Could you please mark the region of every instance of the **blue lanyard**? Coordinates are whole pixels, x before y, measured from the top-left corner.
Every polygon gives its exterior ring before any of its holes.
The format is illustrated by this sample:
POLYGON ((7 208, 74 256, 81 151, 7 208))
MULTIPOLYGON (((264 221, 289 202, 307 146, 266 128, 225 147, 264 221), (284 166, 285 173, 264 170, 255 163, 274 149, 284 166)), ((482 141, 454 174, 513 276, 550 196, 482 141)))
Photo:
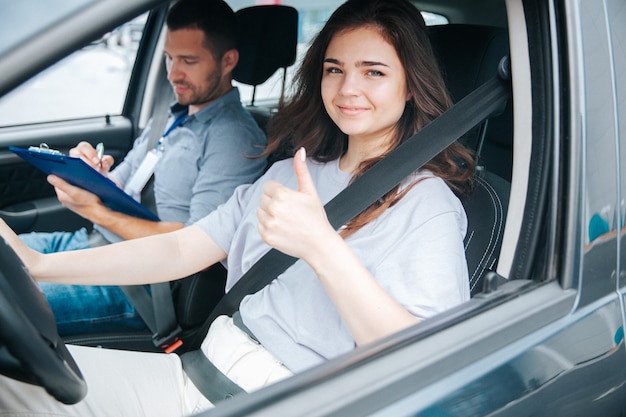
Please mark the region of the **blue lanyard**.
POLYGON ((180 125, 188 118, 188 114, 184 113, 179 116, 165 132, 162 137, 164 138, 168 136, 171 132, 173 130, 180 125))

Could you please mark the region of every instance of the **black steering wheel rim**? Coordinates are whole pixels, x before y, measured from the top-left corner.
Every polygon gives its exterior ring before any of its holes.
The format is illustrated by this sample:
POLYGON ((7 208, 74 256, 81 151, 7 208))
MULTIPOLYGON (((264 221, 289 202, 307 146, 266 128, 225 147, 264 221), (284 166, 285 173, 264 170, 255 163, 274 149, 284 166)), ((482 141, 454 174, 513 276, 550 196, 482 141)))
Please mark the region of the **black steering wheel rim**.
POLYGON ((87 391, 86 383, 78 367, 58 333, 53 313, 45 297, 37 284, 29 274, 19 258, 8 244, 0 237, 0 374, 24 382, 41 386, 56 399, 66 404, 74 404, 83 399, 87 391))

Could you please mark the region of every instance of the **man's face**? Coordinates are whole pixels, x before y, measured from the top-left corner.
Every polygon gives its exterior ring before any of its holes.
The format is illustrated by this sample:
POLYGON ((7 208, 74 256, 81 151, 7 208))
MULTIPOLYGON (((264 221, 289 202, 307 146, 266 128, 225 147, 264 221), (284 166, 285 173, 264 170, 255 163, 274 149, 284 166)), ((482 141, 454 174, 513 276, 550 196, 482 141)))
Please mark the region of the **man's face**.
POLYGON ((173 87, 178 103, 190 106, 190 111, 196 111, 222 96, 230 87, 230 80, 225 80, 222 60, 216 61, 212 52, 207 49, 203 31, 199 29, 181 29, 173 31, 167 30, 164 49, 168 79, 173 87))

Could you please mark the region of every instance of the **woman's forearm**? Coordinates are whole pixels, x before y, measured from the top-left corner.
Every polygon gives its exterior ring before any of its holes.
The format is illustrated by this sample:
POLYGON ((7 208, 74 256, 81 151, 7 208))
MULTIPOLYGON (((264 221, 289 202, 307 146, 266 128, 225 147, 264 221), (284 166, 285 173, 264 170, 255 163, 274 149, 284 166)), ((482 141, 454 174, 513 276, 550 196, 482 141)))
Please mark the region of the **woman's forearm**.
POLYGON ((22 261, 28 270, 30 271, 33 266, 39 262, 42 255, 31 249, 25 244, 21 240, 6 223, 1 217, 0 220, 0 235, 4 240, 13 250, 22 261))
POLYGON ((203 269, 225 257, 224 253, 207 234, 195 225, 175 232, 126 241, 91 249, 42 255, 28 248, 5 223, 0 222, 0 233, 14 249, 35 279, 42 281, 72 284, 101 285, 134 285, 168 281, 183 277, 203 269))

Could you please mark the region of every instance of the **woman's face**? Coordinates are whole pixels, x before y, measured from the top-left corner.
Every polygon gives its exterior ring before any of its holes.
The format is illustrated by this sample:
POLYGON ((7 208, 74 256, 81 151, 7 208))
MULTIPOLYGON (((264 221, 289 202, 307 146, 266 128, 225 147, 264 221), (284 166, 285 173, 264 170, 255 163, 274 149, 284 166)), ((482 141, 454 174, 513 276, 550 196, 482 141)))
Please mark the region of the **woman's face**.
POLYGON ((322 98, 327 112, 331 118, 342 131, 349 136, 351 146, 357 143, 376 153, 386 150, 392 138, 396 124, 403 112, 408 95, 406 88, 405 71, 393 46, 384 39, 375 27, 362 27, 337 33, 330 42, 325 54, 321 87, 322 98))

